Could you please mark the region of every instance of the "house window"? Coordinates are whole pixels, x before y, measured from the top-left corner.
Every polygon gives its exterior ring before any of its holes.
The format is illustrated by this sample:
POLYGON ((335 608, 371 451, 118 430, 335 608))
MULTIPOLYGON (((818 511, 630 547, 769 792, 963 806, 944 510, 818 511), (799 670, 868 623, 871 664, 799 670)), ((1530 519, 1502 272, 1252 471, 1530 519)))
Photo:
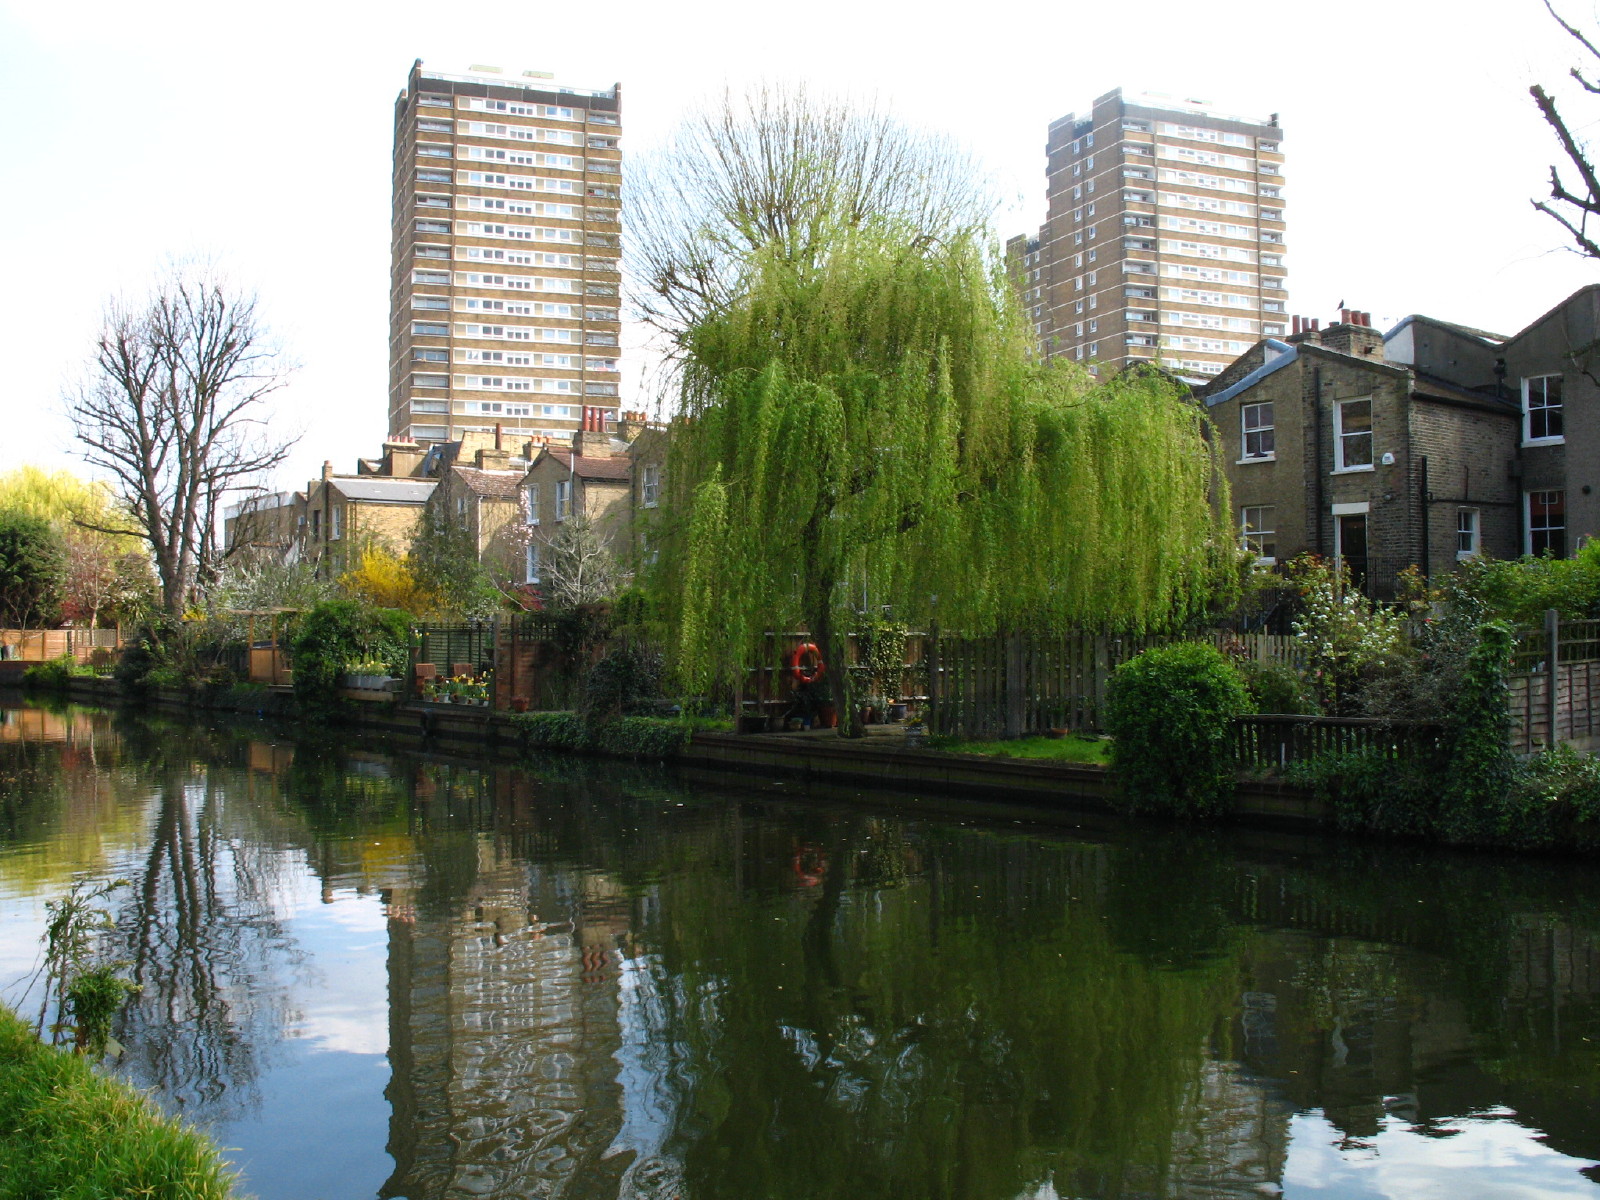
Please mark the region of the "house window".
POLYGON ((1372 443, 1372 402, 1370 398, 1337 402, 1334 411, 1335 433, 1335 471, 1370 470, 1373 466, 1372 443))
POLYGON ((540 552, 540 545, 535 541, 530 541, 526 547, 525 556, 525 582, 529 584, 537 584, 541 581, 540 576, 541 557, 540 552))
POLYGON ((344 511, 342 506, 335 506, 330 509, 329 518, 329 540, 339 540, 343 535, 343 519, 344 511))
POLYGON ((1458 510, 1457 545, 1456 559, 1463 560, 1474 557, 1479 553, 1480 541, 1479 509, 1463 508, 1458 510))
POLYGON ((656 507, 659 502, 659 479, 660 469, 658 464, 645 464, 642 473, 641 499, 644 507, 656 507))
POLYGON ((1565 502, 1564 491, 1558 490, 1529 491, 1526 495, 1526 506, 1529 553, 1535 555, 1547 554, 1553 557, 1564 557, 1566 552, 1565 502))
POLYGON ((555 486, 555 520, 563 521, 568 518, 571 502, 571 491, 572 485, 570 480, 558 480, 555 486))
POLYGON ((1273 402, 1241 405, 1241 419, 1243 459, 1269 459, 1275 457, 1275 438, 1273 402))
POLYGON ((1523 379, 1524 444, 1554 444, 1564 441, 1562 393, 1562 375, 1556 374, 1523 379))
POLYGON ((467 511, 467 500, 464 495, 456 496, 456 511, 457 515, 464 518, 467 511))
POLYGON ((539 505, 539 484, 535 482, 527 485, 525 489, 526 505, 526 519, 528 524, 537 526, 540 522, 539 505))
POLYGON ((1241 510, 1241 543, 1244 550, 1254 555, 1259 563, 1270 565, 1276 562, 1274 506, 1243 506, 1241 510))

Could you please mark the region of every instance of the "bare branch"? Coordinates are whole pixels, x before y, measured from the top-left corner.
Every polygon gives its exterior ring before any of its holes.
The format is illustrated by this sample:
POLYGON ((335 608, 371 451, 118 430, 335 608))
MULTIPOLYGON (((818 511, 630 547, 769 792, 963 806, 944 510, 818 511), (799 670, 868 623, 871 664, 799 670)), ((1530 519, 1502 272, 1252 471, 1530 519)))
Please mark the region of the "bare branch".
POLYGON ((66 402, 86 460, 109 473, 152 552, 168 613, 178 614, 191 602, 197 584, 217 571, 216 527, 223 498, 284 460, 293 443, 266 435, 263 402, 284 384, 284 368, 256 314, 255 298, 236 293, 211 273, 179 269, 161 282, 145 304, 137 310, 118 300, 109 304, 85 382, 66 402))

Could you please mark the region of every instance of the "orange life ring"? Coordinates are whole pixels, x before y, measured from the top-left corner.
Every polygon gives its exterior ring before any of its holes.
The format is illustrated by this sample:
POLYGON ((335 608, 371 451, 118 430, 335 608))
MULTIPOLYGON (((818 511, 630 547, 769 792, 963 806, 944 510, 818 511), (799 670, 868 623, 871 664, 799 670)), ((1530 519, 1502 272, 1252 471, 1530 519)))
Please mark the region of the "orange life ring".
POLYGON ((807 642, 797 645, 791 655, 789 665, 792 678, 796 683, 813 684, 825 676, 825 665, 819 650, 815 644, 807 642), (811 662, 804 662, 809 654, 811 662))

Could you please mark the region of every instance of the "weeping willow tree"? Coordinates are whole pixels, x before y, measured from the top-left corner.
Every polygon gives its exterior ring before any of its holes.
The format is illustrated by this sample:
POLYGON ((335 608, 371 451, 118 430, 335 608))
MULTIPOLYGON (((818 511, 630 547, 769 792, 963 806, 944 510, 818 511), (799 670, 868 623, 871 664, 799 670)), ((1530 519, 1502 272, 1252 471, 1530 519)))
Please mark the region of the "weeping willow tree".
MULTIPOLYGON (((926 174, 937 196, 918 198, 914 154, 873 149, 891 127, 853 124, 844 109, 824 109, 808 135, 804 107, 753 105, 745 121, 701 128, 700 158, 684 177, 729 175, 721 211, 696 210, 646 228, 657 244, 640 270, 672 324, 680 393, 668 458, 666 508, 652 583, 661 600, 680 676, 691 689, 734 680, 761 655, 767 630, 806 627, 829 664, 843 665, 846 635, 870 607, 912 624, 932 619, 967 635, 1087 624, 1134 632, 1182 620, 1228 584, 1231 538, 1209 500, 1224 487, 1199 409, 1160 375, 1124 376, 1099 385, 1075 367, 1042 363, 970 198, 938 169, 926 174), (817 152, 828 145, 854 146, 846 163, 875 160, 896 177, 865 188, 861 173, 817 152)), ((848 671, 827 672, 839 712, 854 715, 848 671)))

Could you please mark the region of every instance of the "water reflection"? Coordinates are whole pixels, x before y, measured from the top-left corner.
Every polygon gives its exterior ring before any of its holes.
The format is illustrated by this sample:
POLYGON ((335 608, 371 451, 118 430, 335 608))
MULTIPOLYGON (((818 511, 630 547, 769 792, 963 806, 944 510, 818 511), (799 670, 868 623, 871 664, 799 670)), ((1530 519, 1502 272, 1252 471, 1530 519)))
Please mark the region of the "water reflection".
POLYGON ((722 794, 654 771, 562 761, 520 771, 229 731, 62 712, 6 712, 0 738, 0 984, 31 954, 42 903, 77 869, 133 881, 117 923, 144 991, 121 1032, 131 1051, 119 1070, 217 1128, 262 1197, 332 1194, 390 1197, 1148 1197, 1592 1195, 1600 1144, 1600 893, 1590 867, 1296 839, 1139 831, 1106 840, 897 817, 893 810, 722 794))

